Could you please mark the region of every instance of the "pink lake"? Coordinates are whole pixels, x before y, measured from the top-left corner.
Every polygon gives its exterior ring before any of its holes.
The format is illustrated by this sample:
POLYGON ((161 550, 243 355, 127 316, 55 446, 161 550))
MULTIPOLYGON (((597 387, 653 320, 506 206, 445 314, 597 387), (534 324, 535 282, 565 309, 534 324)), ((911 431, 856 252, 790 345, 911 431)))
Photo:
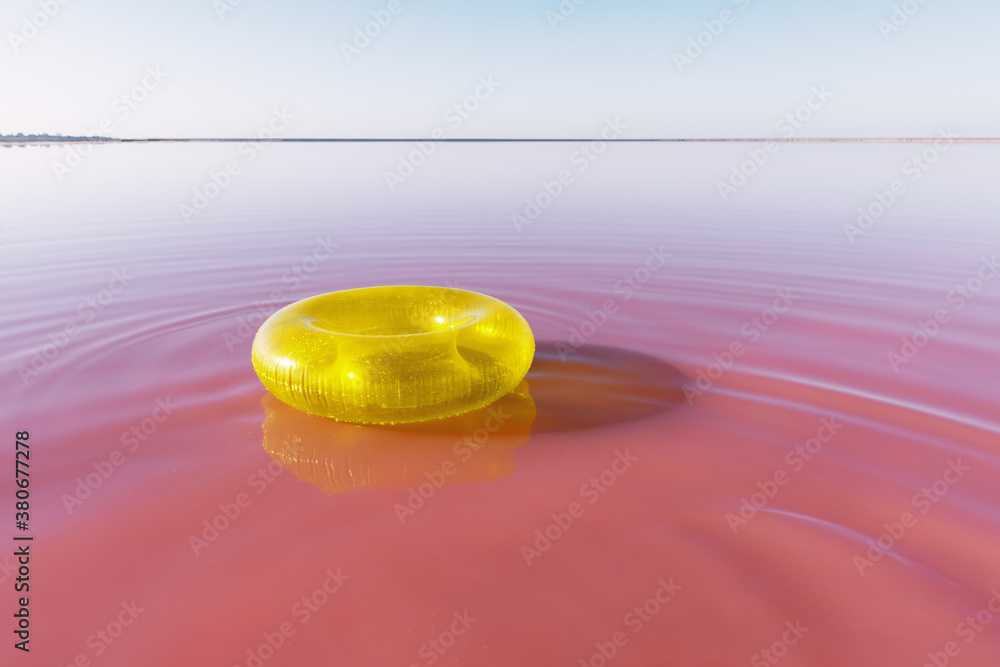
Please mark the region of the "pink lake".
POLYGON ((56 182, 48 165, 65 149, 0 150, 4 326, 0 338, 6 381, 0 410, 8 444, 2 484, 8 548, 0 559, 5 665, 206 666, 396 665, 569 666, 995 666, 1000 658, 1000 288, 995 193, 998 166, 988 147, 959 147, 865 229, 851 227, 918 146, 790 146, 732 200, 722 202, 715 186, 746 146, 616 146, 527 226, 512 221, 565 163, 572 145, 448 146, 397 192, 382 181, 400 146, 277 146, 189 221, 180 212, 235 146, 103 146, 67 182, 56 182), (263 317, 298 298, 349 288, 393 284, 450 285, 489 294, 517 307, 532 327, 539 349, 525 383, 490 409, 449 421, 402 428, 360 427, 304 415, 269 398, 250 364, 250 342, 263 317), (30 655, 13 649, 17 536, 31 536, 30 655), (30 432, 30 528, 15 530, 14 442, 17 431, 30 432))

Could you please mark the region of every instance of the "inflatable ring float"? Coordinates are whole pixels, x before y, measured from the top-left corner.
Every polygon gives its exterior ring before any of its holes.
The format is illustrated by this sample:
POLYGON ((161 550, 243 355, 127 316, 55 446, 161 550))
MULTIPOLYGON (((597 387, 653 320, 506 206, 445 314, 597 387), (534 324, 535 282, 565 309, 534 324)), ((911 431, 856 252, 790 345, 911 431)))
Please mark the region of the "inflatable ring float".
POLYGON ((532 362, 535 347, 532 332, 523 317, 507 303, 479 293, 453 288, 418 286, 387 286, 348 290, 311 297, 282 308, 266 320, 256 334, 251 353, 254 369, 267 390, 281 401, 304 412, 350 422, 380 424, 422 421, 458 415, 487 405, 513 390, 524 378, 532 362))

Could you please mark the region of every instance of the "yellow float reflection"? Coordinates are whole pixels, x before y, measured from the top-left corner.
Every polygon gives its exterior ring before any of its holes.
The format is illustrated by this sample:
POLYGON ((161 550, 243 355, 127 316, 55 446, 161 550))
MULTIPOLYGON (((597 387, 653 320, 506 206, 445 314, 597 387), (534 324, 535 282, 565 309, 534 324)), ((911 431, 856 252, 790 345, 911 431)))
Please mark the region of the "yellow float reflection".
POLYGON ((536 410, 525 380, 515 390, 487 406, 462 415, 432 421, 393 425, 365 425, 342 422, 301 412, 266 394, 262 400, 267 415, 263 425, 265 449, 271 457, 300 479, 315 485, 328 495, 369 488, 404 488, 430 482, 437 485, 498 480, 508 476, 516 469, 512 453, 529 439, 536 410))
POLYGON ((343 493, 359 489, 399 488, 499 480, 515 472, 514 452, 534 435, 604 428, 656 416, 684 405, 683 374, 669 363, 639 352, 589 344, 568 354, 557 342, 538 343, 533 362, 525 379, 513 391, 486 407, 445 419, 390 425, 367 425, 342 422, 301 412, 265 393, 264 447, 271 457, 301 479, 317 486, 327 494, 343 493))

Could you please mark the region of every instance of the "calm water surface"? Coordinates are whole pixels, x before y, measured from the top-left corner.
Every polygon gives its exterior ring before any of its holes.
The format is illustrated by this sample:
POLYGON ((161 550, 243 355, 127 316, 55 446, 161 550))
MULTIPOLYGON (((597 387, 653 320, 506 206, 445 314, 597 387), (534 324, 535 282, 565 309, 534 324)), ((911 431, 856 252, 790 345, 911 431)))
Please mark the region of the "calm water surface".
MULTIPOLYGON (((996 665, 1000 655, 1000 346, 1000 234, 995 225, 995 160, 981 147, 957 148, 859 235, 844 230, 899 173, 914 147, 784 147, 772 166, 725 203, 715 190, 746 147, 615 147, 519 233, 512 220, 568 162, 573 146, 448 146, 394 193, 383 182, 402 147, 273 146, 186 223, 181 210, 236 151, 226 146, 102 147, 61 183, 50 168, 65 148, 0 151, 4 180, 0 351, 7 373, 0 413, 7 432, 31 431, 31 656, 3 647, 3 664, 180 665, 719 665, 996 665), (518 307, 534 330, 539 352, 524 384, 488 410, 446 421, 403 428, 361 427, 310 417, 270 399, 250 366, 250 340, 265 315, 312 294, 380 284, 450 285, 487 293, 518 307)), ((6 637, 15 607, 9 556, 2 577, 6 637)))

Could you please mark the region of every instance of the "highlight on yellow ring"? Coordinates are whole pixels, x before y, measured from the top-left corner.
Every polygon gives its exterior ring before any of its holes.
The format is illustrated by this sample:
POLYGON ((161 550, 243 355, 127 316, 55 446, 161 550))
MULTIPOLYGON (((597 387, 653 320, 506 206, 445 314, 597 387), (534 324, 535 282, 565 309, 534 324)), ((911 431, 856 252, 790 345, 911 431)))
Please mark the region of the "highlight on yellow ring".
POLYGON ((528 323, 514 308, 490 296, 455 288, 417 286, 389 286, 346 290, 304 299, 277 311, 260 327, 254 339, 251 356, 255 370, 266 389, 283 402, 308 413, 356 423, 387 424, 439 419, 468 412, 492 403, 515 388, 522 381, 531 364, 536 346, 528 323))
POLYGON ((300 412, 266 394, 262 401, 266 414, 263 426, 263 446, 270 456, 300 479, 315 485, 325 493, 333 494, 368 488, 418 488, 427 482, 436 487, 449 484, 493 481, 509 476, 516 468, 512 453, 529 439, 535 415, 535 407, 526 381, 490 405, 450 418, 418 423, 374 426, 341 422, 300 412))

